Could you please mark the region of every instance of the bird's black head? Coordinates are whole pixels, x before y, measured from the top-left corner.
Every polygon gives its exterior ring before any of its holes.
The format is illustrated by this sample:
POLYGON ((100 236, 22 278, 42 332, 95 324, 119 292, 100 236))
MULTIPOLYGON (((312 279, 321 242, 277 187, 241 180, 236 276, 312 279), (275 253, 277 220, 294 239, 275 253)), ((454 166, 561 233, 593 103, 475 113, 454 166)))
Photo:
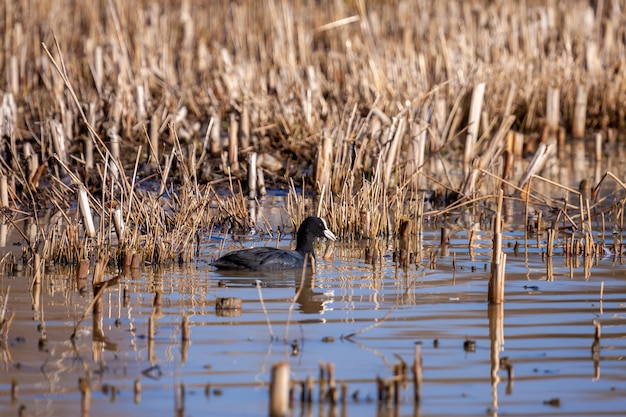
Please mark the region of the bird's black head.
POLYGON ((313 242, 316 237, 324 237, 332 241, 336 241, 336 236, 328 228, 325 221, 321 218, 312 216, 306 218, 299 227, 297 234, 297 243, 296 250, 304 254, 307 253, 313 253, 313 242))

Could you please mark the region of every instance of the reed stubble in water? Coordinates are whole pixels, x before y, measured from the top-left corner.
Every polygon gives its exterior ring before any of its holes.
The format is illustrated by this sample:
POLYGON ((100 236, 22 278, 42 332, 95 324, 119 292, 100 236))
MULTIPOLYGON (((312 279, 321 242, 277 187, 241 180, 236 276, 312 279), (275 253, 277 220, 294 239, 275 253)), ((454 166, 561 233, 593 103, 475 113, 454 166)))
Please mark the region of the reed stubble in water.
POLYGON ((278 362, 273 365, 271 369, 269 395, 269 417, 285 417, 288 415, 289 407, 289 377, 290 367, 288 362, 278 362))
POLYGON ((491 276, 488 287, 488 301, 492 304, 500 304, 504 302, 504 285, 506 265, 506 255, 502 250, 502 219, 501 215, 502 211, 503 191, 499 190, 496 214, 494 218, 493 235, 492 260, 491 267, 491 276))

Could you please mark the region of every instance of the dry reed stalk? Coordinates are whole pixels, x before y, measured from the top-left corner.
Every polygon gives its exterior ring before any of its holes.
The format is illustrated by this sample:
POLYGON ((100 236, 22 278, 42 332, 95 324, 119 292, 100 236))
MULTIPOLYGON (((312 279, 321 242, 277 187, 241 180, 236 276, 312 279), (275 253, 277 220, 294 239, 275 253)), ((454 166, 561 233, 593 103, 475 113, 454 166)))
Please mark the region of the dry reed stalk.
POLYGON ((548 228, 547 231, 548 236, 547 239, 547 245, 546 254, 548 257, 552 257, 553 255, 555 240, 556 230, 553 228, 548 228))
POLYGON ((379 404, 386 402, 387 394, 388 396, 387 390, 387 386, 384 381, 381 377, 377 376, 376 380, 377 390, 377 400, 379 404))
POLYGON ((212 117, 208 127, 210 139, 210 151, 211 155, 216 156, 220 155, 222 151, 221 128, 221 121, 217 114, 214 114, 212 117))
POLYGON ((400 384, 404 378, 402 374, 402 364, 396 363, 393 367, 393 403, 396 407, 400 404, 401 392, 401 388, 400 384))
POLYGON ((22 151, 24 158, 27 162, 27 167, 26 171, 27 175, 27 183, 36 189, 38 185, 38 179, 40 178, 39 171, 39 162, 37 154, 35 154, 34 150, 31 144, 27 142, 23 146, 22 151))
POLYGON ((259 166, 257 169, 257 177, 258 191, 258 195, 261 197, 265 197, 267 193, 267 190, 265 184, 265 178, 263 173, 263 169, 259 166))
POLYGON ((520 189, 525 189, 531 177, 539 173, 552 153, 554 152, 554 144, 549 144, 541 143, 535 155, 529 164, 524 174, 521 178, 518 185, 520 189))
POLYGON ((111 165, 110 169, 111 171, 111 176, 114 181, 119 179, 120 175, 120 168, 117 163, 120 159, 120 146, 121 138, 116 129, 111 127, 107 133, 109 140, 109 147, 108 149, 110 153, 111 165))
POLYGON ((249 104, 245 100, 242 105, 241 115, 241 119, 239 133, 239 142, 243 150, 246 150, 250 147, 251 143, 250 115, 249 104))
POLYGON ((34 267, 34 271, 33 276, 34 276, 32 284, 34 286, 40 286, 41 284, 42 277, 44 268, 44 259, 42 259, 40 254, 41 253, 37 252, 34 255, 34 259, 33 263, 34 267))
POLYGON ((54 121, 50 121, 50 132, 53 144, 54 150, 58 158, 66 164, 68 163, 68 158, 66 142, 65 135, 62 124, 58 122, 54 121))
POLYGON ((487 147, 481 155, 476 157, 472 156, 473 160, 471 169, 468 173, 461 193, 467 196, 475 193, 479 173, 484 170, 496 160, 505 147, 507 134, 512 125, 515 120, 514 116, 507 116, 502 122, 496 134, 491 139, 487 147))
POLYGON ((383 167, 384 171, 382 178, 382 188, 387 189, 390 185, 392 171, 396 164, 396 160, 398 151, 406 130, 407 122, 405 117, 393 118, 392 125, 389 130, 389 137, 390 135, 389 145, 385 147, 381 156, 383 159, 381 166, 383 167))
POLYGON ((554 87, 548 87, 546 95, 546 123, 549 130, 548 133, 549 135, 557 132, 558 130, 560 119, 560 108, 559 89, 554 87))
POLYGON ((339 394, 336 383, 335 376, 335 367, 333 363, 326 363, 326 367, 328 379, 328 391, 324 398, 327 398, 331 405, 336 405, 338 402, 339 394))
POLYGON ((471 98, 471 102, 470 106, 467 131, 465 144, 464 163, 465 171, 469 173, 471 162, 475 155, 475 146, 478 139, 478 133, 480 125, 480 117, 482 109, 484 93, 485 93, 486 84, 484 82, 476 85, 473 90, 471 98))
POLYGON ((160 126, 158 114, 154 113, 151 117, 150 122, 150 131, 148 144, 149 146, 149 157, 148 162, 149 164, 158 165, 159 161, 159 153, 160 147, 159 142, 160 126))
POLYGON ((418 405, 421 401, 422 396, 421 392, 423 379, 422 378, 422 365, 421 346, 421 342, 416 342, 414 350, 414 362, 412 368, 413 375, 414 397, 414 402, 418 405))
POLYGON ((18 58, 14 55, 9 58, 9 80, 8 85, 9 83, 11 93, 15 95, 19 94, 19 83, 18 62, 18 58))
POLYGON ((504 300, 504 286, 506 263, 506 255, 502 250, 502 220, 501 216, 502 210, 503 194, 502 190, 499 190, 496 213, 494 221, 493 243, 491 269, 491 275, 489 283, 488 300, 489 304, 501 304, 504 300))
POLYGON ((288 362, 278 362, 273 365, 271 370, 269 394, 269 413, 270 417, 287 417, 289 410, 289 377, 290 367, 288 362))
POLYGON ((230 171, 234 173, 238 172, 239 168, 238 156, 239 152, 238 135, 239 124, 235 113, 231 111, 229 118, 229 136, 228 159, 228 164, 230 171))
POLYGON ((251 199, 257 199, 257 152, 251 152, 248 157, 248 186, 249 190, 248 197, 251 199))
POLYGON ((331 184, 332 167, 333 141, 332 136, 324 135, 320 141, 318 148, 318 154, 315 179, 318 189, 329 188, 331 184))
POLYGON ((11 326, 13 320, 15 316, 15 312, 11 312, 10 316, 7 318, 7 307, 10 296, 11 287, 7 285, 7 289, 3 298, 4 299, 0 299, 2 305, 0 309, 0 348, 8 347, 8 336, 11 326))
POLYGON ((125 229, 124 216, 121 208, 115 208, 112 213, 114 226, 120 247, 124 241, 124 235, 125 229))
POLYGON ((603 153, 604 153, 603 144, 603 138, 602 133, 598 132, 594 134, 595 156, 595 160, 598 162, 602 161, 603 153))
POLYGON ((585 131, 586 122, 587 102, 588 92, 586 86, 580 84, 577 88, 574 112, 572 123, 572 139, 580 139, 584 137, 585 131))
POLYGON ((78 203, 83 221, 83 224, 85 228, 85 232, 87 236, 92 238, 96 236, 96 231, 90 207, 88 193, 85 187, 81 183, 78 187, 78 203))
POLYGON ((319 365, 319 376, 318 380, 319 388, 319 396, 318 401, 321 403, 326 401, 326 393, 327 395, 326 386, 327 380, 325 374, 326 376, 326 366, 324 362, 320 362, 319 365))
POLYGON ((6 175, 2 174, 0 174, 0 208, 7 209, 9 208, 8 185, 8 181, 6 175))

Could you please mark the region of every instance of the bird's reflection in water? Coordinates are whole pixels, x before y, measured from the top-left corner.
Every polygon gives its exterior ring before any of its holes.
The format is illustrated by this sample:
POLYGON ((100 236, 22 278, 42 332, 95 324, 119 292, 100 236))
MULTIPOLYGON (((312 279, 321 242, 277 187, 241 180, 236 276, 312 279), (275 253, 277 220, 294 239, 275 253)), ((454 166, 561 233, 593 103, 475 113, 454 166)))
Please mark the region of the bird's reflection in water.
POLYGON ((291 270, 282 270, 273 272, 225 271, 213 271, 218 275, 223 276, 219 281, 219 286, 232 287, 245 287, 256 286, 258 281, 260 281, 261 288, 294 288, 298 306, 298 310, 306 314, 318 314, 329 309, 327 305, 333 302, 333 295, 315 288, 315 276, 309 269, 303 272, 300 268, 291 270))
POLYGON ((296 301, 299 305, 299 310, 306 314, 322 313, 326 310, 330 310, 329 306, 334 300, 332 292, 324 291, 315 291, 315 276, 309 273, 304 276, 303 280, 301 276, 299 281, 297 281, 296 290, 297 297, 296 301))

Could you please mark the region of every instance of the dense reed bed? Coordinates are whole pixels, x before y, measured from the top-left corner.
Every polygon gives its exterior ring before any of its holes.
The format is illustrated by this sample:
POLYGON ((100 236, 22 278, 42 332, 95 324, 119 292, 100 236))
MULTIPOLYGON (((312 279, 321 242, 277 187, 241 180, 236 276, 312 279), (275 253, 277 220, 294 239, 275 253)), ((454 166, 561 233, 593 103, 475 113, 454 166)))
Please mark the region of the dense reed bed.
MULTIPOLYGON (((445 215, 441 207, 456 203, 458 209, 479 202, 494 206, 498 189, 505 188, 505 198, 520 198, 528 204, 552 207, 564 196, 575 203, 558 206, 579 213, 565 217, 570 227, 581 228, 591 211, 572 184, 552 184, 556 196, 539 195, 533 187, 547 182, 535 179, 562 152, 593 138, 598 159, 624 142, 616 133, 624 128, 623 98, 626 86, 624 15, 621 2, 405 1, 171 1, 165 2, 100 0, 92 2, 16 0, 0 5, 0 31, 5 41, 0 49, 1 141, 1 191, 4 222, 32 218, 34 229, 29 248, 47 260, 73 262, 97 253, 139 254, 140 258, 151 263, 190 259, 197 245, 198 231, 227 221, 244 230, 252 224, 246 200, 262 197, 266 186, 292 189, 294 225, 305 215, 297 189, 320 194, 319 210, 345 239, 394 234, 402 228, 417 231, 423 215, 445 215)), ((613 188, 624 189, 618 176, 609 174, 613 188)), ((589 177, 590 189, 603 184, 589 177)))

